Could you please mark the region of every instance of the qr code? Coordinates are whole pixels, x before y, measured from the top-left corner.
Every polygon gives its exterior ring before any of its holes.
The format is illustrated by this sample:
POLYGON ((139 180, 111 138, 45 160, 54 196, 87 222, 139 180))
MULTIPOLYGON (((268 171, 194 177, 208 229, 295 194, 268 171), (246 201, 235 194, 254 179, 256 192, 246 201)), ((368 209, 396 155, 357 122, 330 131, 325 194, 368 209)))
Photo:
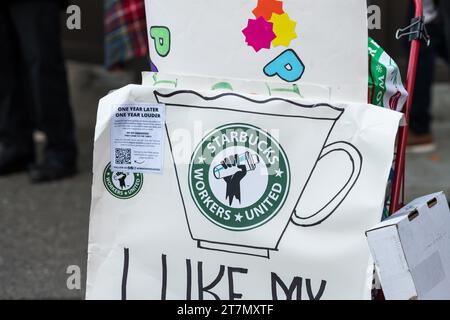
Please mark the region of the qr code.
POLYGON ((131 164, 131 149, 116 148, 115 151, 115 163, 119 165, 126 164, 131 164))

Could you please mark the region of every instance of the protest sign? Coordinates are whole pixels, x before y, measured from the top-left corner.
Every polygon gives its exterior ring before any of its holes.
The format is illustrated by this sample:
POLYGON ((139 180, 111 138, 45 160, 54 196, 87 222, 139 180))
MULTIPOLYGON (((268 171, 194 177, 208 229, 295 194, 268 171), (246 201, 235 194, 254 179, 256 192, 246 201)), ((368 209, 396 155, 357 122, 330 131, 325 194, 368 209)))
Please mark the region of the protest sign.
POLYGON ((87 288, 87 299, 352 299, 369 299, 373 268, 363 232, 380 220, 384 203, 385 189, 393 158, 394 144, 401 113, 368 105, 345 103, 312 103, 306 100, 281 98, 228 91, 194 91, 131 85, 114 92, 102 99, 99 106, 95 142, 87 288), (165 128, 162 173, 114 172, 111 168, 111 128, 118 105, 143 105, 165 105, 165 128))
POLYGON ((203 0, 145 0, 146 8, 150 48, 150 56, 153 63, 154 71, 180 75, 193 75, 293 83, 314 84, 329 87, 333 100, 337 100, 363 103, 367 101, 368 58, 366 54, 367 50, 367 10, 366 1, 356 0, 336 1, 332 0, 203 0))

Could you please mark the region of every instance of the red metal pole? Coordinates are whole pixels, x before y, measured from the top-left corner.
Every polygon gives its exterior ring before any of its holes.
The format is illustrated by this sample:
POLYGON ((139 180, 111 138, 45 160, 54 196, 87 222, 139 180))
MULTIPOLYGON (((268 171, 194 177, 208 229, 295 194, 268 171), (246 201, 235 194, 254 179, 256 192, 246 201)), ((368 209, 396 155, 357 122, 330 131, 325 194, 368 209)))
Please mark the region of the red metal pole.
MULTIPOLYGON (((421 39, 416 39, 411 42, 410 53, 406 86, 407 91, 409 95, 405 106, 404 113, 405 114, 406 126, 400 128, 397 146, 397 157, 395 163, 395 177, 393 185, 390 214, 392 214, 399 210, 404 204, 404 199, 401 199, 402 190, 405 174, 406 150, 408 139, 410 112, 414 96, 414 90, 417 70, 417 66, 419 58, 419 54, 421 43, 421 39)), ((414 0, 415 8, 415 17, 423 17, 423 5, 422 0, 414 0)))

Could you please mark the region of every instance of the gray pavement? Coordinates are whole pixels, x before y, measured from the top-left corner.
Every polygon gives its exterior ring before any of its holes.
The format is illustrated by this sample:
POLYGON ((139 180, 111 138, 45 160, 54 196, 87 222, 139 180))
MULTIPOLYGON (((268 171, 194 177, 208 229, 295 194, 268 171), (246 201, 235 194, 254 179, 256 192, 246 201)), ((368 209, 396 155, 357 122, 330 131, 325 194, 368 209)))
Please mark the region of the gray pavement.
POLYGON ((77 125, 77 136, 79 144, 79 175, 71 179, 37 186, 30 184, 26 174, 19 174, 0 179, 0 299, 79 299, 83 297, 87 256, 86 256, 88 236, 93 139, 97 106, 98 100, 110 90, 118 88, 130 82, 132 78, 127 74, 114 77, 108 76, 97 66, 69 63, 69 77, 73 104, 77 125), (71 265, 78 265, 83 273, 82 281, 83 290, 69 291, 66 286, 66 268, 71 265))
POLYGON ((435 84, 433 98, 433 107, 434 123, 433 128, 438 146, 438 150, 432 154, 422 155, 408 155, 407 162, 406 199, 410 200, 420 196, 438 191, 445 191, 448 197, 450 197, 450 84, 443 84, 435 84))
MULTIPOLYGON (((73 103, 76 115, 80 153, 80 175, 65 181, 36 186, 30 184, 25 174, 17 174, 0 179, 0 299, 81 299, 84 295, 85 269, 86 269, 91 177, 92 145, 97 104, 99 98, 103 96, 110 90, 130 82, 131 76, 122 75, 113 79, 102 72, 100 67, 69 62, 69 72, 73 103), (66 268, 70 265, 78 265, 83 271, 82 290, 69 291, 66 286, 66 268)), ((444 189, 450 196, 450 85, 440 84, 435 87, 435 128, 439 146, 439 151, 431 155, 409 156, 407 168, 407 199, 444 189)))

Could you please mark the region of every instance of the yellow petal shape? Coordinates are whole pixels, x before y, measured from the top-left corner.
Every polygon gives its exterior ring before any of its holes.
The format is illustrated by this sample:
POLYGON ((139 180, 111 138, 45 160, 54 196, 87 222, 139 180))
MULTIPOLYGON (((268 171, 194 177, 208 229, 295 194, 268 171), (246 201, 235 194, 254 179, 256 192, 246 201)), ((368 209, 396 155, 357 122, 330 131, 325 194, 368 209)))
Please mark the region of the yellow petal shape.
POLYGON ((290 19, 289 15, 287 13, 279 14, 274 13, 269 21, 273 23, 273 30, 276 36, 276 38, 271 42, 274 47, 282 45, 288 47, 291 41, 297 38, 296 30, 296 22, 290 19))

